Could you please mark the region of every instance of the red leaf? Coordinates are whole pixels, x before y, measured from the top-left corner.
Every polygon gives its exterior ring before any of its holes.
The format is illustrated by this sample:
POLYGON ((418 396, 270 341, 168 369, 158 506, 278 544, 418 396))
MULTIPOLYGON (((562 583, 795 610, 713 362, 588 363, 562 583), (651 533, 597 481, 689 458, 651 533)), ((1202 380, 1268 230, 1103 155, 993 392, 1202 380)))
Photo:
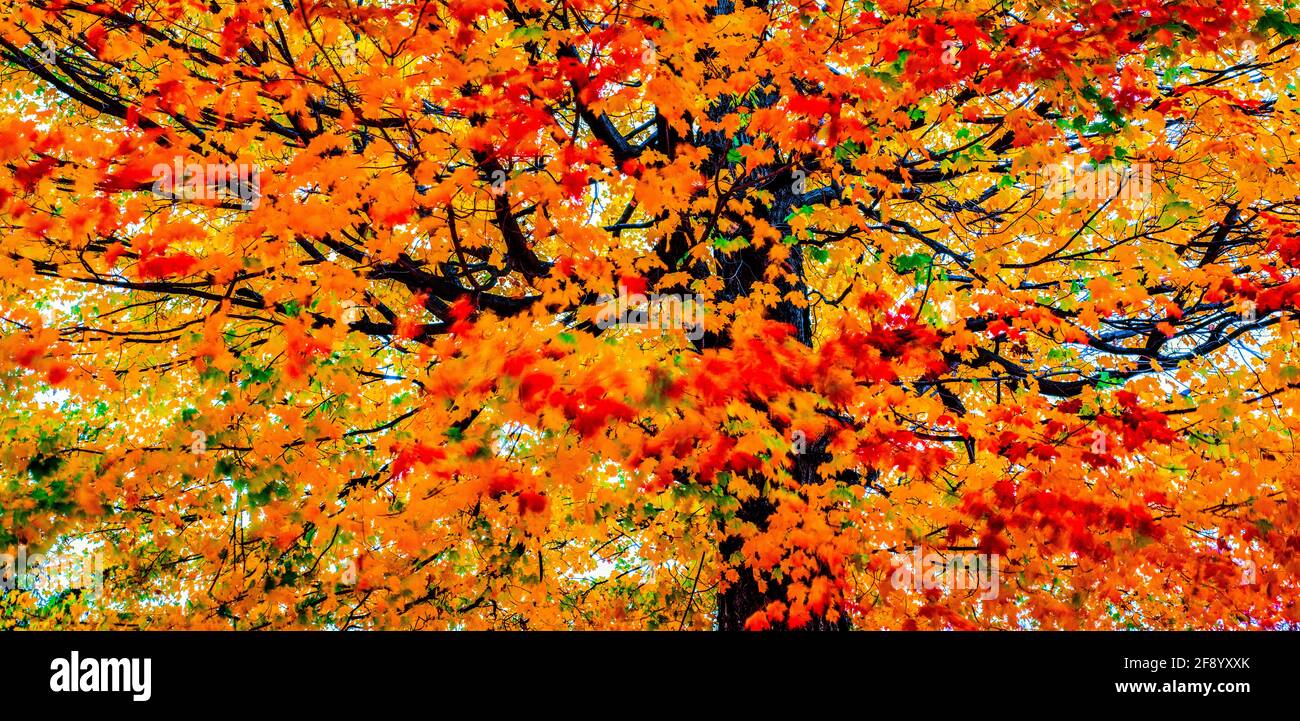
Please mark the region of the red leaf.
POLYGON ((115 266, 118 260, 126 249, 124 245, 118 241, 109 246, 104 258, 109 267, 115 266))
POLYGON ((554 386, 555 382, 551 376, 541 372, 533 372, 524 377, 520 383, 519 394, 522 401, 527 405, 531 404, 535 396, 540 394, 544 394, 554 386))
POLYGON ((624 289, 627 295, 644 295, 647 288, 647 282, 644 278, 635 276, 621 276, 619 279, 619 286, 624 289))
POLYGON ((60 364, 55 364, 48 369, 46 375, 48 382, 52 385, 59 385, 68 377, 69 373, 68 368, 60 364))
POLYGON ((159 279, 187 275, 198 260, 185 252, 170 256, 152 256, 141 260, 137 267, 137 272, 142 279, 159 279))
POLYGON ((97 57, 101 54, 106 40, 106 31, 103 25, 97 24, 92 26, 85 36, 86 43, 97 57))
POLYGON ((45 178, 57 164, 57 160, 51 157, 45 156, 28 166, 15 169, 13 176, 27 192, 32 192, 41 179, 45 178))
POLYGON ((547 497, 543 494, 531 491, 524 491, 519 494, 518 499, 518 512, 521 514, 530 513, 541 513, 546 510, 548 503, 547 497))

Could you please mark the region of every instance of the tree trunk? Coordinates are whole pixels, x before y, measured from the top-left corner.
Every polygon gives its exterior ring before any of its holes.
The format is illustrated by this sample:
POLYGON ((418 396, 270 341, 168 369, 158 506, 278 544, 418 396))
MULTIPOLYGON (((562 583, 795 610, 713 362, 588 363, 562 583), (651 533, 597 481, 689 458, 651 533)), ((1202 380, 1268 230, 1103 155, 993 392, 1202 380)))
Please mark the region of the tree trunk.
MULTIPOLYGON (((773 601, 785 601, 788 582, 776 582, 768 578, 765 591, 760 590, 758 582, 750 572, 742 571, 740 579, 718 595, 718 629, 726 631, 743 630, 747 619, 756 612, 763 610, 773 601)), ((762 277, 769 261, 765 251, 748 247, 735 254, 721 256, 721 269, 726 285, 722 295, 731 298, 747 295, 754 280, 762 277)), ((773 202, 766 215, 774 228, 789 229, 785 219, 801 204, 794 176, 787 168, 768 187, 774 194, 773 202)), ((802 485, 821 482, 816 469, 830 458, 826 453, 827 439, 808 439, 805 452, 794 455, 793 476, 802 485)), ((771 318, 794 327, 794 338, 812 348, 811 314, 807 306, 800 307, 783 298, 772 311, 771 318)), ((742 503, 738 517, 763 529, 775 508, 766 494, 742 503)), ((802 248, 795 244, 787 261, 798 281, 780 284, 782 298, 791 290, 806 297, 807 289, 804 279, 802 248)), ((815 616, 802 630, 849 630, 847 618, 842 615, 834 624, 821 616, 815 616)), ((741 550, 742 539, 725 535, 718 548, 725 563, 741 550)), ((707 339, 716 342, 729 342, 729 339, 707 339)))

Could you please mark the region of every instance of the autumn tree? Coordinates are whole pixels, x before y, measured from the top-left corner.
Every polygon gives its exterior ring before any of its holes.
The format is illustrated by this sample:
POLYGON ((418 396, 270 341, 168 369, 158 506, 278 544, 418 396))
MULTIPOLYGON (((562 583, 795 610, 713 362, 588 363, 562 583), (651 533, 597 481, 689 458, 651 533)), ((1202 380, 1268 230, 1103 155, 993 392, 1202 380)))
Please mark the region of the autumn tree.
POLYGON ((1288 2, 1244 0, 660 0, 277 0, 4 0, 0 31, 0 221, 5 259, 0 274, 0 547, 91 549, 107 560, 100 593, 9 591, 0 596, 2 625, 128 628, 1242 628, 1295 624, 1300 515, 1296 500, 1300 198, 1296 183, 1298 11, 1288 2), (918 552, 997 559, 998 591, 897 582, 899 565, 918 552))

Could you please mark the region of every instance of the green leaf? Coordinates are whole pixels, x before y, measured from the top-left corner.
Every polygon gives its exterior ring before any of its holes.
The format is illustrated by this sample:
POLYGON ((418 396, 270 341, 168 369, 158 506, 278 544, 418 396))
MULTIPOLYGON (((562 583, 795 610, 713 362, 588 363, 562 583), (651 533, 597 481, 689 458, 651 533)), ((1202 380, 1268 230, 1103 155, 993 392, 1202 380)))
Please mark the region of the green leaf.
POLYGON ((1161 224, 1167 223, 1171 220, 1183 220, 1195 215, 1195 208, 1190 202, 1182 200, 1177 200, 1166 204, 1162 210, 1161 217, 1161 224))
POLYGON ((895 267, 898 273, 902 274, 930 267, 932 260, 932 255, 919 252, 905 255, 897 256, 894 261, 895 267))
POLYGON ((37 453, 29 463, 27 469, 34 480, 40 482, 47 478, 59 469, 63 464, 63 457, 56 455, 47 455, 37 453))
POLYGON ((528 25, 514 29, 510 34, 511 39, 529 41, 541 39, 544 35, 544 29, 537 26, 528 25))
POLYGON ((1290 22, 1283 11, 1278 9, 1270 9, 1265 11, 1263 17, 1256 23, 1256 32, 1262 34, 1267 30, 1273 30, 1286 37, 1293 37, 1300 36, 1300 25, 1290 22))

